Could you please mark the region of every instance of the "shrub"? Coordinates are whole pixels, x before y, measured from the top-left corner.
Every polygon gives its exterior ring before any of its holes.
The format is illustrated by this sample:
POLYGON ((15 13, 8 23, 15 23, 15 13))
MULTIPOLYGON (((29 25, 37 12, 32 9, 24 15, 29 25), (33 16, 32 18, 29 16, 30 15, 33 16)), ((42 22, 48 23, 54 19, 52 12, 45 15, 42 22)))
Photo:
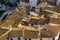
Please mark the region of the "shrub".
POLYGON ((0 10, 0 18, 5 11, 4 10, 0 10))
POLYGON ((7 14, 3 17, 2 21, 5 20, 8 14, 7 14))
POLYGON ((7 5, 11 7, 15 7, 14 6, 11 2, 7 2, 7 5))

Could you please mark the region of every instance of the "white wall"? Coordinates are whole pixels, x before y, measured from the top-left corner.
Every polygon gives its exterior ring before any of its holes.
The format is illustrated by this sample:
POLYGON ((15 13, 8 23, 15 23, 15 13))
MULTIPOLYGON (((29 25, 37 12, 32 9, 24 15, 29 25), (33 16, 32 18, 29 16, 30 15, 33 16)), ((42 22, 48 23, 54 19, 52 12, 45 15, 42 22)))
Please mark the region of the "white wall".
POLYGON ((20 1, 20 5, 28 5, 29 7, 29 3, 21 2, 20 1))
POLYGON ((29 0, 29 3, 21 2, 20 1, 20 5, 27 5, 33 7, 37 6, 37 4, 38 0, 29 0))
MULTIPOLYGON (((12 37, 13 40, 18 40, 18 37, 12 37)), ((22 40, 26 40, 22 37, 20 39, 22 40)), ((8 39, 11 40, 11 38, 8 39)))
POLYGON ((59 5, 60 0, 57 0, 57 5, 59 5))
POLYGON ((30 6, 34 7, 38 5, 37 4, 38 0, 29 0, 30 6))

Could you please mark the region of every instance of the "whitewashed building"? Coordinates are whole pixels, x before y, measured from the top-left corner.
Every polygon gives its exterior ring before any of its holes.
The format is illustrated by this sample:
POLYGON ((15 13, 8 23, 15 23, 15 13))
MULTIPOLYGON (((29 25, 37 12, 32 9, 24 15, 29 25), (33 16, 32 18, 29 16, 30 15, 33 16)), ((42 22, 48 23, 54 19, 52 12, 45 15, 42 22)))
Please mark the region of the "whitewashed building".
POLYGON ((29 0, 29 3, 31 7, 33 7, 37 6, 38 0, 29 0))
POLYGON ((20 0, 20 4, 23 5, 27 5, 33 7, 37 6, 38 0, 20 0))
POLYGON ((60 4, 60 0, 57 0, 56 4, 59 5, 60 4))

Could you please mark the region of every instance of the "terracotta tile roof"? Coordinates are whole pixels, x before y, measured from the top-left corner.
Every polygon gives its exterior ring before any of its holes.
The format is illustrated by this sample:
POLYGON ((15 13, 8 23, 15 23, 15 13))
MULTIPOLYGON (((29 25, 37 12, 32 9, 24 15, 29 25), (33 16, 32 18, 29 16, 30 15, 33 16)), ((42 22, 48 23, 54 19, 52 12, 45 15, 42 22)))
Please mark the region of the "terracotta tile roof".
POLYGON ((38 23, 38 19, 32 18, 31 18, 29 22, 31 24, 37 24, 38 23))
POLYGON ((48 24, 44 26, 53 33, 54 37, 58 35, 58 33, 60 30, 60 26, 53 26, 48 24))
POLYGON ((0 37, 2 35, 8 31, 8 29, 1 29, 0 27, 0 37))
POLYGON ((40 32, 40 37, 45 38, 52 38, 53 36, 53 35, 50 31, 46 29, 42 29, 40 32))
POLYGON ((60 24, 60 18, 50 18, 50 23, 59 24, 60 24))
POLYGON ((26 12, 28 7, 26 6, 21 6, 20 8, 22 9, 20 10, 19 11, 12 14, 4 23, 0 25, 0 27, 7 27, 11 25, 11 26, 15 26, 18 25, 17 22, 19 23, 22 19, 21 16, 23 16, 26 12), (22 15, 22 13, 23 13, 23 14, 22 15), (7 22, 7 20, 8 20, 8 21, 7 22))

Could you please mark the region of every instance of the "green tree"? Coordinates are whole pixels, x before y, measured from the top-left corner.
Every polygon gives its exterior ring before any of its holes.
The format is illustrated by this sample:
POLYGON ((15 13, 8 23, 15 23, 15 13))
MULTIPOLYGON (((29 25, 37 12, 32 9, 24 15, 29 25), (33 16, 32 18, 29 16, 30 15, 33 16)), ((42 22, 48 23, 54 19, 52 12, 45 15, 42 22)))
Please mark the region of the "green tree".
POLYGON ((7 0, 1 0, 1 2, 0 0, 1 4, 5 4, 6 2, 5 1, 7 0))
POLYGON ((11 7, 14 7, 14 5, 9 1, 5 4, 11 7))
POLYGON ((16 2, 20 2, 20 0, 16 0, 16 2))

